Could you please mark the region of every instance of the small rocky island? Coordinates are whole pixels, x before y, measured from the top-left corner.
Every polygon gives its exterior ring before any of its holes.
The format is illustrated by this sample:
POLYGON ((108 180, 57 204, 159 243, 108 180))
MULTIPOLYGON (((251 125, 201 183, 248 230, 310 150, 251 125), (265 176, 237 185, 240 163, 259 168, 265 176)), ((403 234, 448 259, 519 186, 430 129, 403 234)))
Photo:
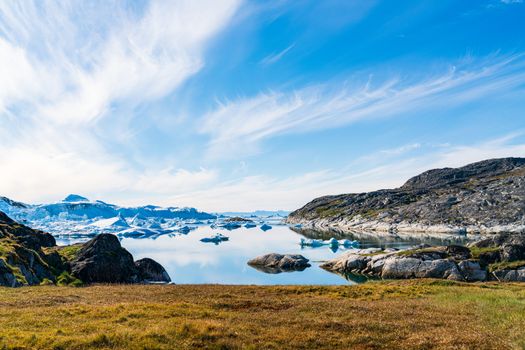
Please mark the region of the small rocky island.
POLYGON ((51 234, 41 231, 32 229, 13 220, 0 211, 0 286, 16 287, 28 285, 53 284, 62 285, 79 285, 93 283, 135 283, 170 282, 170 277, 162 266, 153 260, 147 258, 135 261, 130 253, 126 249, 122 248, 117 237, 110 234, 101 234, 84 244, 59 247, 51 234))
POLYGON ((300 224, 304 227, 323 230, 332 229, 344 231, 409 232, 464 233, 525 232, 525 158, 503 158, 482 161, 459 168, 448 168, 431 170, 409 179, 402 187, 365 193, 336 195, 317 198, 289 215, 286 221, 291 224, 300 224))

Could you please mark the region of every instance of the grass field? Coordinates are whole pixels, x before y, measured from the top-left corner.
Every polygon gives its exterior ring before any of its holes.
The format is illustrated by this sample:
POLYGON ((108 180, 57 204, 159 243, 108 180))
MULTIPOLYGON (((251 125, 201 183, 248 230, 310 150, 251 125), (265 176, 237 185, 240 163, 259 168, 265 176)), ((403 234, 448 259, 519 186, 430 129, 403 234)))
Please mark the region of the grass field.
POLYGON ((524 349, 525 343, 525 285, 488 283, 480 284, 467 284, 428 280, 412 281, 373 282, 356 286, 318 287, 279 287, 199 285, 147 286, 100 285, 81 288, 46 286, 14 289, 0 288, 0 348, 11 349, 174 349, 182 348, 243 349, 446 349, 524 349))

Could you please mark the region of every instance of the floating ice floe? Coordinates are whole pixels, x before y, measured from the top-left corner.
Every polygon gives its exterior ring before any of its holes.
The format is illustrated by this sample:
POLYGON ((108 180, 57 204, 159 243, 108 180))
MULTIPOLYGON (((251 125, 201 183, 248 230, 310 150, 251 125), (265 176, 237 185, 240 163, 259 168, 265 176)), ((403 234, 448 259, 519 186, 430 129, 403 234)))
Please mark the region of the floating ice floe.
POLYGON ((182 234, 186 234, 190 232, 192 230, 196 228, 194 227, 184 226, 179 228, 175 231, 182 233, 182 234))
POLYGON ((271 226, 267 224, 263 224, 260 228, 261 230, 266 231, 272 229, 272 226, 271 226))
POLYGON ((211 237, 202 238, 200 241, 202 242, 209 243, 213 243, 218 244, 224 241, 228 241, 229 239, 230 238, 219 233, 218 232, 215 236, 211 237))
POLYGON ((229 230, 233 230, 241 227, 241 225, 239 223, 235 222, 228 222, 226 223, 222 223, 217 225, 217 227, 220 227, 229 230))
POLYGON ((324 240, 309 239, 301 238, 300 243, 301 247, 310 247, 314 248, 324 246, 335 247, 354 248, 359 246, 359 241, 353 241, 346 239, 337 241, 334 237, 329 240, 323 241, 324 240))

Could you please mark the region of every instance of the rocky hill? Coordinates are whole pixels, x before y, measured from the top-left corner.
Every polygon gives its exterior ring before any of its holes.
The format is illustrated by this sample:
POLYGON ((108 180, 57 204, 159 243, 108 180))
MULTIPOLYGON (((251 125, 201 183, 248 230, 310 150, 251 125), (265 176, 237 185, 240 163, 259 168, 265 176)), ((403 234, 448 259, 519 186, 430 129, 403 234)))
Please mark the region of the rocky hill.
POLYGON ((409 179, 403 186, 395 189, 380 190, 366 193, 334 195, 317 198, 289 215, 287 222, 317 229, 336 229, 344 231, 359 230, 393 232, 432 232, 467 233, 525 232, 525 158, 504 158, 481 161, 458 168, 447 168, 431 170, 409 179))
POLYGON ((53 236, 48 233, 32 229, 13 220, 0 211, 0 286, 16 287, 27 285, 52 284, 63 285, 78 285, 86 283, 131 283, 154 282, 169 282, 170 278, 162 266, 151 259, 144 259, 134 262, 132 255, 121 246, 117 237, 110 234, 101 234, 84 244, 62 247, 58 247, 53 236))

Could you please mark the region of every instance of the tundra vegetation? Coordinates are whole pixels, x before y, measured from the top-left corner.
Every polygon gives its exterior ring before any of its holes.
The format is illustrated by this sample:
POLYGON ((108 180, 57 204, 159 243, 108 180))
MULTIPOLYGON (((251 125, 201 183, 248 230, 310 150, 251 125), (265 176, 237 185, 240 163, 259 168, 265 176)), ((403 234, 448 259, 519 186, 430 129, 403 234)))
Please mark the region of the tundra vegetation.
POLYGON ((180 348, 245 349, 388 349, 392 348, 423 349, 475 348, 480 349, 520 349, 525 347, 525 285, 516 283, 467 283, 438 280, 400 280, 396 281, 378 281, 352 286, 238 286, 216 285, 95 285, 77 288, 71 287, 43 286, 12 288, 0 288, 0 346, 4 349, 176 349, 180 348))

